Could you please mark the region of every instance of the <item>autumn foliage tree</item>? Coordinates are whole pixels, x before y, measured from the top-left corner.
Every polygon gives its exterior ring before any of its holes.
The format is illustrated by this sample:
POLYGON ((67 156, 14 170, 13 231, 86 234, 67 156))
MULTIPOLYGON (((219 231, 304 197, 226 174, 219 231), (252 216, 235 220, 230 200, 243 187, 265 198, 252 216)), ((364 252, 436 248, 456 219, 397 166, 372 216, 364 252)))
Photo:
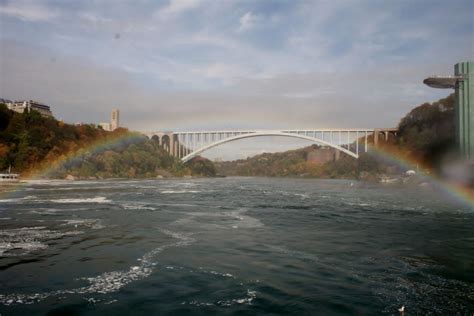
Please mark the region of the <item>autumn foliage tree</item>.
POLYGON ((402 119, 399 124, 399 137, 397 143, 403 150, 408 152, 411 156, 420 160, 429 166, 435 166, 448 153, 454 149, 455 145, 454 108, 455 96, 452 94, 447 97, 432 103, 425 103, 415 108, 402 119))
POLYGON ((23 175, 34 174, 41 169, 41 176, 53 178, 63 178, 68 174, 80 178, 100 178, 121 177, 125 178, 146 177, 155 177, 160 174, 180 176, 187 175, 211 176, 215 174, 208 162, 202 159, 188 165, 181 164, 179 159, 172 157, 153 141, 149 140, 143 135, 120 128, 112 132, 105 131, 90 124, 86 124, 77 126, 64 123, 53 118, 44 117, 34 111, 27 113, 17 113, 9 110, 4 104, 0 104, 0 170, 4 170, 11 166, 23 175))

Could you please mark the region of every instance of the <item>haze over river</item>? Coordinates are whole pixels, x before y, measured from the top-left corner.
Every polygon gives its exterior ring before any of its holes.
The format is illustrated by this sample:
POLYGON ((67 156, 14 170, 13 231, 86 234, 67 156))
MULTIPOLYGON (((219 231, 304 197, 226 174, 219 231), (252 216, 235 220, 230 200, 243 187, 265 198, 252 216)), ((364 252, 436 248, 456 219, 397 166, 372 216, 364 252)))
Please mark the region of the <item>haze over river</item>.
POLYGON ((221 178, 215 179, 144 180, 140 181, 49 181, 30 183, 20 188, 8 188, 9 192, 0 198, 0 315, 182 315, 186 314, 203 315, 305 314, 328 315, 399 315, 398 308, 406 305, 406 315, 472 315, 474 308, 474 209, 453 201, 428 186, 409 188, 373 185, 341 180, 272 179, 263 178, 221 178))

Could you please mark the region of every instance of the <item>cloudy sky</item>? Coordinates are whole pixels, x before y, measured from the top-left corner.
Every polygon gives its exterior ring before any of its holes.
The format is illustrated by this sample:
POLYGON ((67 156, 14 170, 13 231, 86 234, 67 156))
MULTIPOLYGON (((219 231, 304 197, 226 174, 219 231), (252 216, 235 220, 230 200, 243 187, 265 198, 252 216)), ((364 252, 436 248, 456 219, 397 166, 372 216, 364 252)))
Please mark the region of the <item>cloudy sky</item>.
POLYGON ((474 0, 329 1, 303 0, 222 0, 134 0, 46 1, 0 0, 0 97, 12 99, 36 99, 51 105, 55 116, 69 122, 97 122, 107 120, 113 107, 121 109, 122 123, 133 130, 185 130, 251 128, 392 127, 410 109, 425 101, 432 101, 449 94, 448 90, 431 89, 422 84, 423 78, 431 74, 452 74, 454 63, 474 58, 474 0))

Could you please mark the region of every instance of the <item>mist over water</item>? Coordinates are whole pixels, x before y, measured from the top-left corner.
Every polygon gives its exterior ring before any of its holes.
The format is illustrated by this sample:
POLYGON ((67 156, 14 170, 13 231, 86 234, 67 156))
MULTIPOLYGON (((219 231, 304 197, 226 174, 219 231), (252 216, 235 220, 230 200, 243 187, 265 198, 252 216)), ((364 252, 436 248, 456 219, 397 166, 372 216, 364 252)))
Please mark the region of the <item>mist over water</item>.
POLYGON ((0 315, 7 315, 119 315, 242 314, 399 315, 397 308, 406 305, 406 315, 444 314, 470 314, 474 312, 474 209, 451 200, 427 186, 412 188, 373 185, 341 180, 274 179, 259 178, 109 181, 48 181, 31 183, 0 198, 0 315))

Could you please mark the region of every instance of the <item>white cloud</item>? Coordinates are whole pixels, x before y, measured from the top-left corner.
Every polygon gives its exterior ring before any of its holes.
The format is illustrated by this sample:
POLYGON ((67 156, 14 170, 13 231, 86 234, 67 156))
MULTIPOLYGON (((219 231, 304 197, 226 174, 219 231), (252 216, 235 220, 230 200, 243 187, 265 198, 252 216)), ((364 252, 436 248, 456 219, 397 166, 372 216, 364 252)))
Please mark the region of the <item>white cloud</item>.
POLYGON ((58 16, 58 11, 52 8, 39 5, 33 2, 23 1, 16 2, 10 2, 6 4, 0 6, 0 14, 8 16, 17 18, 21 20, 31 22, 50 21, 58 16))
POLYGON ((239 23, 240 23, 239 27, 237 31, 240 32, 244 32, 250 30, 256 23, 259 17, 251 12, 247 12, 239 19, 239 23))
POLYGON ((105 17, 93 12, 83 12, 79 14, 79 17, 88 23, 92 23, 97 25, 104 24, 112 22, 112 19, 108 18, 105 17))
POLYGON ((155 14, 155 16, 160 17, 167 17, 171 15, 176 15, 185 11, 193 9, 199 6, 202 2, 202 0, 170 0, 169 4, 165 6, 158 10, 155 14))

